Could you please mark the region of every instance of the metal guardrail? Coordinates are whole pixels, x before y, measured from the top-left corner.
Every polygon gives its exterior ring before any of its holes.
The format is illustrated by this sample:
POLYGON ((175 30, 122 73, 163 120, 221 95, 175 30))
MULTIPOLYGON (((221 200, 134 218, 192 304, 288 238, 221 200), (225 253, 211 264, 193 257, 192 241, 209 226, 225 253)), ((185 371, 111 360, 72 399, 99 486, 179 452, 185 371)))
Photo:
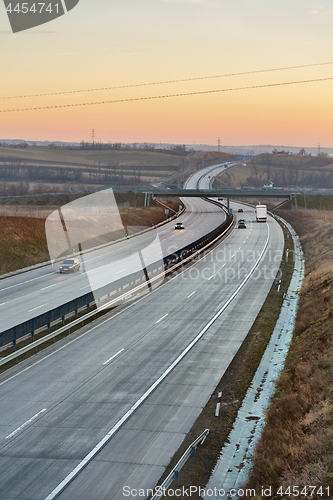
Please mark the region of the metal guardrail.
POLYGON ((157 491, 150 500, 159 500, 163 497, 165 492, 170 485, 175 481, 176 485, 179 486, 179 475, 180 471, 190 457, 191 456, 195 455, 196 451, 198 445, 203 443, 209 433, 210 429, 206 429, 187 449, 175 466, 169 474, 162 484, 156 487, 157 491))
MULTIPOLYGON (((15 326, 8 329, 0 333, 0 347, 12 343, 15 351, 0 360, 0 366, 37 347, 43 343, 53 339, 57 336, 67 331, 95 315, 102 310, 115 306, 121 299, 125 299, 129 296, 147 286, 147 283, 152 283, 161 277, 159 274, 147 279, 147 274, 142 270, 134 275, 130 275, 100 289, 94 291, 72 300, 58 307, 15 326), (44 327, 50 328, 51 323, 57 320, 62 320, 63 324, 67 314, 74 313, 77 315, 80 308, 101 302, 106 298, 110 298, 119 287, 123 289, 129 284, 139 280, 143 281, 138 285, 134 286, 124 293, 98 307, 98 310, 94 310, 49 334, 45 335, 40 339, 34 341, 35 330, 44 327), (32 342, 26 346, 16 351, 17 340, 30 334, 32 338, 32 342)), ((231 228, 233 217, 228 215, 226 219, 222 224, 206 235, 168 256, 164 257, 164 272, 171 272, 177 268, 189 262, 195 256, 203 251, 226 233, 231 228)), ((146 271, 149 275, 155 272, 152 264, 146 271)))

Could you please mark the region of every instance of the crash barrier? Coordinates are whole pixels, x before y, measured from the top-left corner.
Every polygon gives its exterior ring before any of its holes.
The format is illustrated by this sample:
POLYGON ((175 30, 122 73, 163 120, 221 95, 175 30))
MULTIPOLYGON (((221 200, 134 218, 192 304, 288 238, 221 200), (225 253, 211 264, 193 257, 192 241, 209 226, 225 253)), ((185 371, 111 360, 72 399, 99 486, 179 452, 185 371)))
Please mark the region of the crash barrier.
POLYGON ((160 486, 156 486, 156 492, 151 498, 151 500, 160 500, 164 495, 165 497, 165 492, 170 485, 171 485, 174 480, 177 487, 179 484, 179 475, 180 471, 190 457, 191 456, 195 455, 198 445, 203 443, 209 433, 209 429, 206 429, 187 449, 170 473, 160 486))
MULTIPOLYGON (((119 279, 107 285, 69 301, 57 307, 10 328, 0 333, 0 347, 11 344, 16 351, 17 340, 30 335, 33 343, 36 330, 43 328, 47 328, 50 333, 51 324, 57 321, 61 321, 64 325, 66 316, 73 313, 77 318, 79 310, 85 307, 88 309, 92 306, 101 304, 115 296, 118 297, 105 305, 112 307, 120 303, 122 299, 134 294, 139 290, 150 288, 151 284, 158 278, 159 272, 165 272, 165 274, 173 270, 175 265, 181 265, 189 261, 192 255, 201 251, 219 237, 229 230, 232 224, 233 219, 231 215, 228 215, 223 223, 206 235, 186 246, 163 258, 163 264, 158 268, 153 264, 137 272, 119 279)), ((12 357, 12 354, 0 360, 0 366, 6 362, 7 358, 12 357)), ((93 315, 97 312, 93 310, 93 315)), ((43 342, 38 341, 38 344, 43 342)))

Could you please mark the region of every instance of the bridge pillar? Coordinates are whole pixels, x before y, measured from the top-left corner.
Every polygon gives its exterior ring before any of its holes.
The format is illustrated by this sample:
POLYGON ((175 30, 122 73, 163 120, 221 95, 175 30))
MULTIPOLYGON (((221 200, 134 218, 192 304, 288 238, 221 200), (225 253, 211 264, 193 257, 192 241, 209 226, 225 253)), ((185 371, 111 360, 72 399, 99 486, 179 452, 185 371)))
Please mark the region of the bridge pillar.
POLYGON ((228 214, 230 214, 230 198, 228 195, 227 200, 227 204, 228 214))

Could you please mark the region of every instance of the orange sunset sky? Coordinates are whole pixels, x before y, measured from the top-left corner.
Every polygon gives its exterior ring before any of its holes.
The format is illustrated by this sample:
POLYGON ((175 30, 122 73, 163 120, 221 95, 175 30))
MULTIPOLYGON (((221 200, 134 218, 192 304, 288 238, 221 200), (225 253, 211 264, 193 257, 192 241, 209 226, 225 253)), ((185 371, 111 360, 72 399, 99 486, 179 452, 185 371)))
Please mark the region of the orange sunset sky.
POLYGON ((196 144, 216 144, 218 136, 225 145, 260 144, 333 147, 333 64, 317 65, 333 61, 333 4, 331 0, 280 0, 276 2, 264 0, 114 0, 80 0, 79 4, 65 15, 47 24, 19 33, 12 33, 3 2, 0 6, 1 79, 0 84, 0 139, 52 140, 71 141, 91 140, 91 128, 95 129, 96 141, 125 142, 156 142, 196 144), (15 109, 143 98, 169 94, 201 92, 332 77, 332 80, 292 85, 221 92, 159 99, 122 102, 53 109, 3 112, 15 109), (182 79, 190 81, 73 93, 66 92, 182 79), (308 67, 256 73, 256 71, 303 65, 308 67), (13 98, 32 94, 49 94, 44 96, 13 98), (248 73, 225 77, 232 73, 248 73), (211 76, 216 78, 191 79, 211 76))

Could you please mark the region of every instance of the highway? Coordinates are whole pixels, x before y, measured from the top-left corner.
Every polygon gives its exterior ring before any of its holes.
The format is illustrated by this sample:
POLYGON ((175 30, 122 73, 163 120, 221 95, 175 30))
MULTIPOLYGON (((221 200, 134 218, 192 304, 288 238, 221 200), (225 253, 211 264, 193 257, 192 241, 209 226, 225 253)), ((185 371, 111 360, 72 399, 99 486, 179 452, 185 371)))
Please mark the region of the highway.
MULTIPOLYGON (((148 295, 114 315, 105 317, 0 375, 0 398, 2 410, 0 414, 0 499, 66 499, 90 500, 138 498, 136 494, 123 495, 130 490, 153 488, 234 356, 258 313, 275 277, 283 250, 283 235, 279 225, 270 216, 267 224, 256 224, 254 210, 245 207, 242 216, 248 222, 246 230, 234 229, 227 239, 185 271, 171 279, 148 295)), ((240 205, 232 204, 235 211, 240 205)))
MULTIPOLYGON (((84 270, 74 274, 59 274, 58 269, 59 264, 50 265, 4 279, 0 281, 0 306, 1 324, 0 331, 4 331, 9 328, 45 312, 86 293, 91 290, 91 283, 87 274, 84 270)), ((201 199, 191 198, 186 201, 187 210, 179 219, 184 223, 185 231, 175 231, 173 221, 162 226, 153 231, 146 232, 98 250, 94 250, 84 257, 85 265, 89 268, 90 278, 96 269, 100 268, 114 262, 114 280, 126 274, 128 270, 124 259, 147 247, 158 234, 163 256, 167 255, 204 235, 219 225, 225 218, 224 212, 213 204, 209 205, 201 199), (123 270, 121 275, 117 274, 123 270)))
POLYGON ((220 173, 234 166, 240 162, 235 161, 233 162, 229 162, 211 166, 205 168, 191 175, 187 180, 184 187, 187 189, 201 189, 210 190, 213 179, 220 173))

